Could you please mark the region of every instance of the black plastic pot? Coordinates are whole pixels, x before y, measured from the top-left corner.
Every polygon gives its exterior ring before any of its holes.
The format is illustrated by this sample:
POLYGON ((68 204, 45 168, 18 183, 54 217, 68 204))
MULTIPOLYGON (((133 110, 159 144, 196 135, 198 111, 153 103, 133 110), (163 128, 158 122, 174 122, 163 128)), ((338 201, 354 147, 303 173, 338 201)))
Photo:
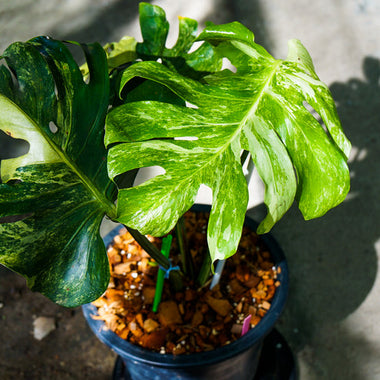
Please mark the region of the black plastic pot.
MULTIPOLYGON (((288 291, 288 270, 284 254, 272 236, 268 234, 261 236, 271 253, 275 266, 282 269, 277 279, 282 283, 277 289, 270 309, 257 326, 233 343, 209 352, 181 355, 162 354, 153 352, 123 340, 110 330, 104 329, 104 323, 99 320, 94 320, 91 316, 97 313, 96 307, 90 304, 84 305, 82 309, 88 324, 99 339, 115 351, 122 359, 126 367, 128 378, 135 380, 150 379, 181 379, 186 380, 195 379, 236 380, 253 379, 257 369, 264 340, 272 330, 284 307, 288 291)), ((106 246, 112 243, 113 237, 117 235, 121 227, 110 232, 104 239, 106 246)), ((255 230, 257 227, 257 223, 246 217, 245 225, 255 230)), ((209 206, 197 205, 192 209, 198 211, 210 211, 209 206)))

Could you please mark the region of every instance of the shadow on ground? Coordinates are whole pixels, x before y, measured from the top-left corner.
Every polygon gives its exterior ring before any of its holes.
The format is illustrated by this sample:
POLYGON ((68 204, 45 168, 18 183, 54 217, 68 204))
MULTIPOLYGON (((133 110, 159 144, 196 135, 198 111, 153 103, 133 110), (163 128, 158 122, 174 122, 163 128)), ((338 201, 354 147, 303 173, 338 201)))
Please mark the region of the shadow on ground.
MULTIPOLYGON (((66 33, 59 24, 49 32, 51 36, 56 39, 69 40, 86 43, 98 42, 103 45, 116 40, 118 41, 122 36, 118 35, 119 28, 126 25, 137 18, 140 0, 120 0, 107 6, 100 8, 93 18, 84 18, 88 23, 66 33)), ((147 2, 152 2, 148 0, 147 2)))
POLYGON ((61 380, 88 379, 105 380, 110 379, 116 355, 97 340, 87 325, 79 308, 69 309, 58 306, 39 294, 33 293, 26 288, 25 281, 22 277, 8 270, 0 265, 0 332, 1 336, 0 355, 0 378, 5 380, 18 379, 43 380, 57 379, 61 380), (56 329, 40 342, 33 337, 33 321, 40 316, 54 318, 56 329))

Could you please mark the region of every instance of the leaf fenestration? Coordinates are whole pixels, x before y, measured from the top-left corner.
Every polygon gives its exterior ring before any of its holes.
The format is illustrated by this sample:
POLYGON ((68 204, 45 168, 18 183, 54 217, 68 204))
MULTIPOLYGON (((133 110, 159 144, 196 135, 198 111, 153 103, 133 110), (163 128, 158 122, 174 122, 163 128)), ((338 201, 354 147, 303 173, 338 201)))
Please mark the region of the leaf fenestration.
POLYGON ((198 22, 192 19, 184 17, 179 17, 179 28, 177 41, 173 47, 167 49, 166 44, 169 31, 169 24, 164 10, 158 6, 152 5, 148 3, 140 3, 139 8, 141 32, 143 37, 143 42, 137 44, 136 51, 141 59, 155 61, 160 59, 164 65, 182 74, 198 79, 210 72, 214 72, 221 69, 222 61, 210 43, 204 41, 196 50, 190 51, 196 41, 198 22))
POLYGON ((108 262, 103 242, 99 234, 99 225, 105 214, 114 215, 113 200, 117 190, 108 177, 106 169, 106 150, 103 143, 105 117, 108 105, 109 83, 105 54, 99 44, 80 45, 85 54, 90 74, 89 84, 85 83, 79 68, 65 45, 55 40, 39 37, 26 42, 13 44, 2 54, 8 66, 0 68, 4 78, 14 75, 15 80, 3 81, 0 90, 0 128, 13 137, 27 140, 30 145, 29 152, 23 156, 2 161, 1 174, 3 182, 0 186, 0 232, 2 239, 1 263, 25 276, 31 289, 42 293, 54 301, 66 306, 76 306, 96 299, 106 288, 109 277, 108 262), (20 219, 11 224, 10 218, 20 219), (51 129, 52 123, 56 126, 56 130, 51 129))
POLYGON ((220 56, 227 57, 236 68, 236 72, 225 70, 195 80, 154 62, 137 63, 124 71, 120 89, 134 77, 142 77, 163 85, 196 108, 151 101, 143 101, 126 104, 114 109, 107 117, 105 142, 110 146, 108 168, 111 178, 133 169, 157 165, 164 169, 165 173, 134 188, 119 191, 118 208, 119 220, 144 233, 163 235, 173 227, 176 221, 193 203, 201 183, 209 186, 213 192, 213 207, 208 229, 208 240, 213 260, 228 257, 234 253, 239 240, 248 199, 247 186, 241 169, 240 156, 242 150, 249 151, 265 186, 265 203, 269 212, 258 228, 260 233, 268 232, 285 213, 297 197, 302 213, 306 219, 318 217, 344 200, 349 188, 349 178, 347 161, 350 145, 341 128, 332 97, 327 87, 316 76, 310 56, 299 41, 291 41, 288 60, 276 60, 254 41, 253 34, 238 22, 221 26, 209 25, 198 39, 214 44, 220 56), (327 128, 328 134, 304 106, 304 102, 309 103, 321 117, 327 128))

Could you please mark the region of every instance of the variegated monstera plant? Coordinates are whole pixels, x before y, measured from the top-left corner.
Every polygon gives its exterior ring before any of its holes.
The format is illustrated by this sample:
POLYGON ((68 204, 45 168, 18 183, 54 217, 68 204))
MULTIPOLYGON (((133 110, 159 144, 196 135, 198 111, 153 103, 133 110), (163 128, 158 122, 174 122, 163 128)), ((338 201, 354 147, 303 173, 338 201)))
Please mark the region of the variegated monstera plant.
POLYGON ((162 8, 144 3, 139 5, 143 42, 137 43, 132 37, 102 47, 98 44, 72 44, 83 50, 87 62, 79 68, 66 44, 44 36, 12 44, 3 52, 0 70, 0 129, 12 137, 28 141, 30 148, 26 155, 1 161, 0 210, 0 262, 26 277, 30 288, 65 306, 76 306, 96 299, 107 288, 109 271, 105 248, 99 233, 99 226, 105 216, 126 225, 162 266, 169 268, 169 261, 147 243, 142 234, 161 236, 172 230, 181 216, 193 205, 201 183, 212 189, 213 201, 208 228, 208 243, 212 261, 233 255, 239 242, 248 201, 247 185, 242 168, 242 157, 249 155, 265 185, 265 202, 268 212, 258 229, 264 234, 282 217, 296 199, 305 219, 317 218, 343 201, 349 189, 349 173, 346 161, 351 147, 342 131, 333 100, 327 86, 319 80, 308 52, 298 40, 289 41, 289 56, 284 60, 276 60, 262 47, 254 42, 254 34, 238 22, 222 25, 210 24, 197 36, 197 22, 180 17, 178 42, 169 50, 165 45, 169 26, 162 8), (131 186, 139 168, 161 166, 165 172, 137 186, 131 186), (222 69, 223 58, 228 58, 234 69, 222 69), (310 106, 318 113, 324 124, 319 123, 310 111, 310 106))

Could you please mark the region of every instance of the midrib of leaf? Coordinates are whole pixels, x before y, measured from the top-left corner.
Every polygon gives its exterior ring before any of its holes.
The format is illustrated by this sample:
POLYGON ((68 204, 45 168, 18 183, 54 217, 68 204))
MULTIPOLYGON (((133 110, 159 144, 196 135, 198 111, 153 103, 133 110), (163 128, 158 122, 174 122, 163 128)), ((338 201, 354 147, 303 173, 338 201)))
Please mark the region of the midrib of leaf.
POLYGON ((99 191, 96 186, 92 186, 92 182, 59 148, 50 142, 48 138, 49 143, 57 153, 61 159, 79 178, 82 183, 87 189, 99 202, 103 207, 104 211, 107 211, 107 215, 112 219, 116 218, 116 206, 104 196, 104 194, 99 191))
POLYGON ((85 187, 97 200, 103 207, 104 211, 107 211, 107 215, 112 219, 116 218, 116 208, 114 204, 110 201, 98 190, 96 186, 91 186, 91 181, 77 166, 74 162, 67 157, 63 152, 49 137, 45 131, 41 128, 27 115, 31 122, 35 125, 36 129, 40 131, 44 137, 47 142, 56 153, 63 163, 71 169, 79 178, 81 182, 85 187))
MULTIPOLYGON (((79 209, 97 202, 95 200, 91 200, 86 202, 80 204, 80 205, 70 208, 70 210, 56 219, 56 221, 58 224, 60 220, 64 220, 68 218, 71 215, 75 213, 79 209)), ((98 211, 93 211, 96 212, 98 211)), ((87 216, 86 219, 87 221, 87 216)))
MULTIPOLYGON (((62 251, 67 248, 76 237, 79 233, 84 225, 90 220, 93 218, 93 214, 94 216, 97 212, 95 209, 93 212, 87 215, 85 219, 83 219, 81 223, 78 227, 75 232, 65 244, 65 245, 62 249, 62 251)), ((82 255, 82 257, 87 257, 88 260, 88 256, 86 255, 82 255)), ((92 202, 90 202, 85 203, 88 204, 92 202)))
POLYGON ((264 94, 266 93, 269 86, 276 72, 278 67, 282 64, 282 61, 277 61, 273 68, 271 73, 265 83, 263 87, 257 97, 255 101, 245 116, 240 124, 241 126, 234 135, 233 138, 235 138, 235 137, 238 132, 240 133, 247 121, 255 115, 259 104, 264 94))
POLYGON ((281 65, 282 61, 280 60, 275 63, 271 72, 258 95, 257 95, 255 100, 251 107, 246 114, 242 120, 238 125, 238 127, 228 140, 214 156, 219 156, 225 152, 229 146, 231 146, 234 140, 240 136, 243 129, 247 121, 255 115, 259 104, 263 96, 266 92, 276 72, 278 67, 281 65))
MULTIPOLYGON (((228 140, 226 142, 213 156, 209 161, 215 160, 227 150, 232 144, 234 140, 240 136, 243 129, 247 121, 256 114, 257 109, 263 96, 266 92, 276 72, 278 67, 281 65, 282 61, 277 61, 272 70, 271 73, 260 91, 251 107, 246 114, 242 120, 238 125, 238 127, 228 140)), ((201 169, 199 169, 195 172, 197 172, 201 169)))
MULTIPOLYGON (((94 195, 106 208, 110 210, 110 217, 115 219, 116 215, 116 209, 115 205, 106 198, 103 194, 98 191, 96 187, 94 187, 95 193, 92 191, 92 187, 90 185, 88 188, 94 195), (99 198, 98 193, 100 196, 99 198)), ((86 139, 83 144, 81 148, 78 152, 78 157, 81 155, 85 148, 91 135, 100 121, 101 116, 98 113, 95 120, 94 120, 90 129, 87 134, 86 139)), ((99 166, 95 174, 94 178, 96 178, 99 174, 106 163, 105 159, 99 166)), ((69 143, 72 130, 70 128, 70 133, 65 143, 65 150, 69 143)), ((112 184, 109 180, 107 186, 104 190, 104 193, 107 193, 107 191, 112 184)), ((87 176, 83 175, 83 178, 86 178, 88 180, 87 176)), ((84 183, 88 183, 85 180, 84 183)), ((82 179, 80 175, 78 176, 82 179)), ((76 172, 78 171, 73 170, 76 172)))
POLYGON ((8 98, 12 105, 19 110, 29 122, 33 125, 35 130, 40 132, 44 139, 57 155, 62 162, 74 172, 88 191, 89 191, 102 206, 103 210, 108 213, 106 214, 112 219, 116 218, 116 208, 114 204, 105 197, 96 187, 91 185, 91 180, 79 169, 75 163, 66 156, 63 152, 50 138, 43 128, 42 128, 17 104, 12 101, 8 98))
MULTIPOLYGON (((232 144, 235 139, 239 137, 241 133, 244 126, 249 119, 254 116, 256 112, 262 98, 266 92, 278 68, 282 64, 282 60, 278 60, 275 64, 270 74, 264 84, 261 90, 257 96, 253 104, 239 124, 235 131, 231 136, 210 158, 206 164, 200 167, 194 171, 192 177, 197 176, 199 172, 202 172, 212 161, 216 161, 232 144)), ((238 123, 226 123, 229 125, 235 125, 238 123)), ((175 188, 179 188, 183 180, 175 188)), ((216 125, 225 125, 224 123, 222 124, 220 123, 216 125)), ((186 177, 186 181, 189 179, 186 177)))

